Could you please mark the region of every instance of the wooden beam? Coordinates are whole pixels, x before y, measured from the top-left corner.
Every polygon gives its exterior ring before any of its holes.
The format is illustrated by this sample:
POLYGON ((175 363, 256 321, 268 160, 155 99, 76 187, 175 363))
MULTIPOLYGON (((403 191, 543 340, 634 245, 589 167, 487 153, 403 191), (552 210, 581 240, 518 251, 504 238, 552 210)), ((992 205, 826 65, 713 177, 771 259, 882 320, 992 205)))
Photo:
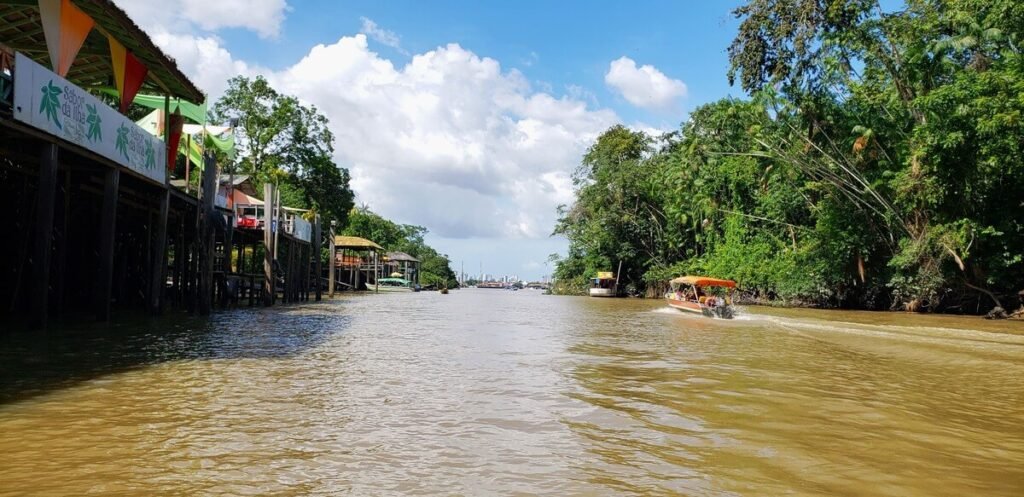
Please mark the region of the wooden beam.
POLYGON ((42 329, 47 328, 49 311, 48 300, 49 292, 51 251, 56 187, 56 177, 58 165, 58 150, 55 144, 44 144, 42 148, 37 198, 36 219, 32 262, 33 272, 32 291, 30 295, 31 318, 30 327, 42 329))
POLYGON ((97 267, 95 303, 96 318, 100 321, 108 321, 110 317, 110 306, 113 271, 113 265, 120 170, 112 167, 105 172, 105 183, 100 222, 99 259, 97 267))

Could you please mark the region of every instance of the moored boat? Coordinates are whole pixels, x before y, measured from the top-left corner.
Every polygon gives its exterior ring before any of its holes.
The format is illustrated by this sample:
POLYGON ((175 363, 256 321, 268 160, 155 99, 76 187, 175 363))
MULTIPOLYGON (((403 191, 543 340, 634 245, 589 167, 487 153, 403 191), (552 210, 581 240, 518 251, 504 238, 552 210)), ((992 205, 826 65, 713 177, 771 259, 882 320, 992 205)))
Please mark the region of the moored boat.
POLYGON ((617 296, 617 280, 612 272, 598 272, 597 277, 590 279, 589 297, 613 297, 617 296))
POLYGON ((377 283, 376 289, 380 292, 413 292, 418 291, 417 286, 412 282, 403 278, 389 277, 391 278, 381 278, 377 283))
POLYGON ((681 276, 670 281, 670 290, 665 296, 668 306, 683 311, 701 314, 705 316, 731 319, 734 315, 734 310, 732 306, 732 293, 736 286, 735 281, 699 276, 681 276))

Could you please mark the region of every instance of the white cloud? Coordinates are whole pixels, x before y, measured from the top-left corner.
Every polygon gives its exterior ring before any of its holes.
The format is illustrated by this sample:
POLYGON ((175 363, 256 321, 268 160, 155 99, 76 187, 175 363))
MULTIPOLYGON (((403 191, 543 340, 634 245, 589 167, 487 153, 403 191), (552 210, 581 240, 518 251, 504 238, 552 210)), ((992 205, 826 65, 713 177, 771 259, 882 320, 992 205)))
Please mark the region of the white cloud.
POLYGON ((220 40, 213 36, 196 36, 170 33, 165 31, 158 31, 151 34, 154 43, 174 59, 183 73, 187 75, 201 89, 206 92, 211 104, 223 93, 227 86, 227 79, 237 75, 253 75, 264 71, 260 70, 234 58, 222 45, 220 40))
POLYGON ((361 200, 382 214, 400 221, 425 225, 442 237, 547 237, 554 225, 555 207, 572 199, 570 174, 585 149, 599 133, 618 120, 610 110, 589 110, 585 101, 534 91, 524 76, 516 70, 503 71, 497 60, 479 56, 454 43, 413 57, 404 67, 397 67, 368 49, 365 34, 342 38, 332 45, 317 45, 296 65, 269 76, 276 88, 314 104, 330 118, 336 138, 337 162, 351 168, 353 185, 361 200))
POLYGON ((454 43, 412 57, 406 65, 398 66, 369 49, 366 34, 343 37, 333 44, 315 46, 296 64, 276 72, 234 58, 218 37, 158 29, 151 31, 155 42, 177 60, 181 69, 215 100, 223 93, 228 78, 237 75, 265 75, 280 92, 291 94, 316 107, 329 118, 336 141, 335 162, 350 169, 359 202, 396 221, 426 226, 440 239, 457 239, 528 240, 541 251, 565 241, 546 241, 556 221, 556 206, 573 201, 570 175, 586 149, 600 133, 619 120, 612 110, 588 108, 589 93, 576 87, 560 98, 534 87, 517 69, 503 69, 499 61, 476 54, 454 43))
POLYGON ((289 7, 285 0, 165 0, 158 2, 150 0, 116 0, 117 5, 124 9, 134 21, 150 31, 159 29, 168 30, 177 30, 191 24, 204 30, 211 31, 223 28, 240 28, 255 31, 260 37, 267 38, 277 37, 289 7))
POLYGON ((616 90, 628 101, 633 105, 655 111, 670 111, 678 109, 680 99, 685 98, 687 94, 687 86, 682 81, 670 78, 651 65, 644 65, 638 68, 634 60, 624 56, 611 62, 608 71, 605 76, 605 83, 616 90))
POLYGON ((554 226, 557 205, 573 201, 570 175, 584 151, 600 133, 619 120, 611 110, 589 110, 582 89, 560 98, 536 89, 516 70, 503 71, 497 60, 479 56, 454 43, 413 57, 404 67, 397 67, 369 49, 365 34, 341 38, 335 44, 314 46, 303 59, 283 71, 273 72, 233 58, 216 37, 154 33, 154 41, 176 59, 184 72, 209 94, 212 103, 224 91, 228 77, 265 75, 277 89, 314 105, 329 118, 336 138, 336 163, 349 168, 358 197, 381 214, 401 222, 424 225, 442 237, 546 238, 554 226))
POLYGON ((400 53, 404 55, 410 55, 401 46, 400 37, 392 31, 381 28, 377 23, 370 19, 365 17, 361 17, 362 26, 359 33, 365 34, 375 41, 384 45, 395 49, 400 53))

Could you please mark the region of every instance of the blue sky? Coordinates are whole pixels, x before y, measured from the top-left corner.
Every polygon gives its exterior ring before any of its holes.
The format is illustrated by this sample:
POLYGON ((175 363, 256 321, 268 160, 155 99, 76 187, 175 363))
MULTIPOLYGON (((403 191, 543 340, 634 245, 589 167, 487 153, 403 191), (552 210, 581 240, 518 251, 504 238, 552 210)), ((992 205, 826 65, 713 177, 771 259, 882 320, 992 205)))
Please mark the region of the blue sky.
MULTIPOLYGON (((508 2, 452 1, 428 3, 407 0, 382 2, 328 1, 293 2, 278 39, 265 39, 246 29, 231 29, 220 33, 233 54, 277 70, 294 63, 314 45, 334 43, 339 36, 358 32, 365 17, 400 36, 403 50, 414 55, 453 42, 480 55, 496 59, 506 68, 517 68, 536 84, 550 84, 555 93, 564 93, 568 85, 576 85, 594 93, 600 106, 613 107, 623 119, 671 127, 678 125, 684 116, 651 112, 633 107, 608 89, 603 80, 610 61, 626 55, 640 64, 649 64, 687 84, 690 93, 684 105, 685 109, 741 91, 728 85, 726 78, 728 63, 725 51, 735 32, 736 23, 729 13, 739 2, 732 1, 546 2, 533 0, 508 2)), ((370 46, 397 64, 408 62, 410 56, 378 43, 370 46)))
POLYGON ((572 201, 570 175, 584 152, 600 132, 617 122, 654 133, 677 128, 689 111, 701 104, 743 92, 726 84, 727 49, 737 26, 729 13, 738 1, 543 2, 477 2, 222 0, 213 3, 200 0, 117 0, 214 100, 232 75, 265 76, 278 89, 317 106, 329 119, 337 139, 335 162, 350 170, 359 202, 398 222, 427 226, 430 242, 472 273, 512 274, 534 280, 552 271, 545 263, 549 254, 566 251, 566 240, 550 237, 557 205, 572 201))

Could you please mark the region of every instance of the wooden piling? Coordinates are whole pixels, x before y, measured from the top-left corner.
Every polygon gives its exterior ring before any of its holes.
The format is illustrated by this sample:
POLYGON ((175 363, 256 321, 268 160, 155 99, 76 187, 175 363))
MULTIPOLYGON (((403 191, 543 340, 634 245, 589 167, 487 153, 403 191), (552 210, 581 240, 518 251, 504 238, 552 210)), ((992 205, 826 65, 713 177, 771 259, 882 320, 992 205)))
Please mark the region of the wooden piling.
POLYGON ((264 289, 263 301, 265 306, 273 306, 276 290, 274 282, 273 259, 274 252, 273 247, 274 238, 273 233, 274 215, 273 217, 274 205, 274 185, 268 182, 264 186, 264 245, 265 249, 264 260, 264 289))
POLYGON ((156 221, 155 238, 151 262, 151 275, 148 307, 151 314, 158 314, 162 311, 164 291, 166 284, 167 248, 167 231, 170 197, 170 191, 165 187, 163 191, 158 194, 159 210, 156 221))
POLYGON ((314 258, 314 289, 315 301, 322 301, 322 292, 320 282, 322 271, 322 263, 320 249, 322 241, 321 222, 321 217, 317 214, 314 220, 312 254, 314 258))
POLYGON ((207 154, 204 158, 204 168, 202 180, 202 195, 199 209, 200 213, 200 262, 201 262, 199 283, 198 310, 200 315, 209 315, 212 307, 213 291, 212 281, 213 273, 214 246, 215 242, 212 221, 213 216, 217 215, 214 211, 214 201, 216 194, 216 164, 212 155, 207 154))
POLYGON ((115 167, 105 170, 104 191, 101 213, 99 247, 99 257, 96 284, 95 302, 96 318, 100 321, 108 321, 110 317, 110 307, 113 270, 117 210, 120 170, 115 167))
POLYGON ((333 231, 333 226, 328 229, 328 246, 329 250, 328 259, 329 270, 328 281, 328 294, 329 298, 334 298, 335 292, 335 283, 337 266, 336 261, 336 250, 334 230, 333 231))
POLYGON ((47 143, 42 148, 39 175, 32 263, 33 272, 32 289, 30 296, 31 310, 30 327, 45 329, 48 323, 49 307, 50 260, 56 186, 56 177, 58 165, 58 149, 55 144, 47 143))

